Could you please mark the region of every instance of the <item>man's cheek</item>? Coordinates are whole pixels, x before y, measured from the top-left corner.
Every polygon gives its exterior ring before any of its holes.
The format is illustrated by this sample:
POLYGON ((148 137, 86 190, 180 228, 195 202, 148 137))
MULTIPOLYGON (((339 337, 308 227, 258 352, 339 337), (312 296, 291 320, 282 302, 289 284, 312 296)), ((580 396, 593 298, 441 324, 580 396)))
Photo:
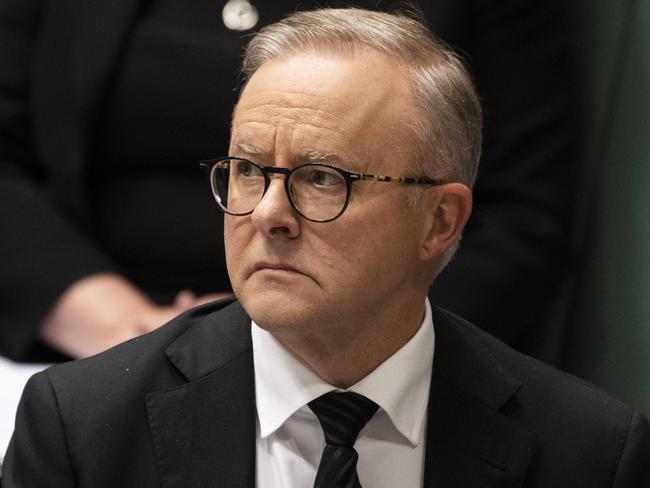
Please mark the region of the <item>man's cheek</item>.
POLYGON ((349 238, 343 237, 338 239, 332 235, 333 239, 322 239, 312 243, 313 255, 312 266, 316 265, 319 270, 330 274, 340 270, 342 271, 350 269, 351 260, 352 256, 350 242, 349 238))

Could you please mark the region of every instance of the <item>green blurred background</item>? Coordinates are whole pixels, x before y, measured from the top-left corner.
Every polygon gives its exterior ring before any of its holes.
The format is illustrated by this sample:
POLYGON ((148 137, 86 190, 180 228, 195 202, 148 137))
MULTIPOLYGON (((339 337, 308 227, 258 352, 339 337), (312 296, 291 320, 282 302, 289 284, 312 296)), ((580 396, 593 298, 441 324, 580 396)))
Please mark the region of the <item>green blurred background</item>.
POLYGON ((578 206, 576 211, 575 266, 552 321, 550 334, 539 355, 560 367, 600 386, 612 394, 650 414, 650 0, 573 0, 567 3, 571 11, 570 27, 574 43, 578 85, 575 90, 580 109, 581 171, 576 183, 578 206))

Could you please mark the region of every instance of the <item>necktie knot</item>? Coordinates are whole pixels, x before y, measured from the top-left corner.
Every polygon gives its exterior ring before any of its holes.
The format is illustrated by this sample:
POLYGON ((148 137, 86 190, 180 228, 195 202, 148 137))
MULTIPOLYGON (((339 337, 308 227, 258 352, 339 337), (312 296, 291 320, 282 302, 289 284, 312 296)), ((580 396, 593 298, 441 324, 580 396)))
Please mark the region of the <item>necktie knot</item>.
POLYGON ((324 432, 326 443, 329 445, 353 447, 360 432, 377 410, 379 406, 371 400, 359 394, 352 392, 330 392, 310 402, 309 406, 318 418, 324 432))

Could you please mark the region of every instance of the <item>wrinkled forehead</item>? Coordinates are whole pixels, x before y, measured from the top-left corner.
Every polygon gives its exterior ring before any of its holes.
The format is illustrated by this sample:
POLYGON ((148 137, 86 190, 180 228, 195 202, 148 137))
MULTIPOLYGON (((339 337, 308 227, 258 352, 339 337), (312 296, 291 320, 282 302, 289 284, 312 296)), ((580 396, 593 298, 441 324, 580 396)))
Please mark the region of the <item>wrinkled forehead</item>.
POLYGON ((233 119, 233 143, 252 144, 254 139, 268 147, 269 143, 258 139, 277 140, 279 131, 285 134, 284 142, 310 140, 321 145, 310 149, 317 151, 353 150, 360 158, 377 157, 376 153, 390 146, 405 149, 412 145, 411 121, 414 108, 410 85, 402 67, 385 56, 373 51, 358 54, 328 55, 305 53, 279 58, 263 64, 250 79, 239 100, 233 119))

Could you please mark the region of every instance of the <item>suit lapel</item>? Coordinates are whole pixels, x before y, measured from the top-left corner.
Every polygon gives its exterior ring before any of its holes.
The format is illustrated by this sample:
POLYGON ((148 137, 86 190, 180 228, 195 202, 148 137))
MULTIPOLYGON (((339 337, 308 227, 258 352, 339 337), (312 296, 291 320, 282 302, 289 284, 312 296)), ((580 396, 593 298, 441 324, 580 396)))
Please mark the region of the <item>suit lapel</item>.
POLYGON ((250 320, 236 302, 217 314, 210 315, 191 328, 165 351, 170 360, 189 382, 185 384, 146 395, 146 404, 155 451, 163 487, 190 486, 194 487, 211 486, 234 488, 253 488, 255 481, 255 432, 256 426, 252 348, 250 334, 250 320))
POLYGON ((484 487, 517 488, 523 484, 536 442, 536 434, 524 426, 514 422, 499 411, 509 401, 521 386, 521 382, 499 367, 498 361, 473 329, 458 319, 438 309, 434 311, 434 321, 436 328, 436 349, 429 404, 426 463, 424 487, 457 486, 465 488, 484 487))

